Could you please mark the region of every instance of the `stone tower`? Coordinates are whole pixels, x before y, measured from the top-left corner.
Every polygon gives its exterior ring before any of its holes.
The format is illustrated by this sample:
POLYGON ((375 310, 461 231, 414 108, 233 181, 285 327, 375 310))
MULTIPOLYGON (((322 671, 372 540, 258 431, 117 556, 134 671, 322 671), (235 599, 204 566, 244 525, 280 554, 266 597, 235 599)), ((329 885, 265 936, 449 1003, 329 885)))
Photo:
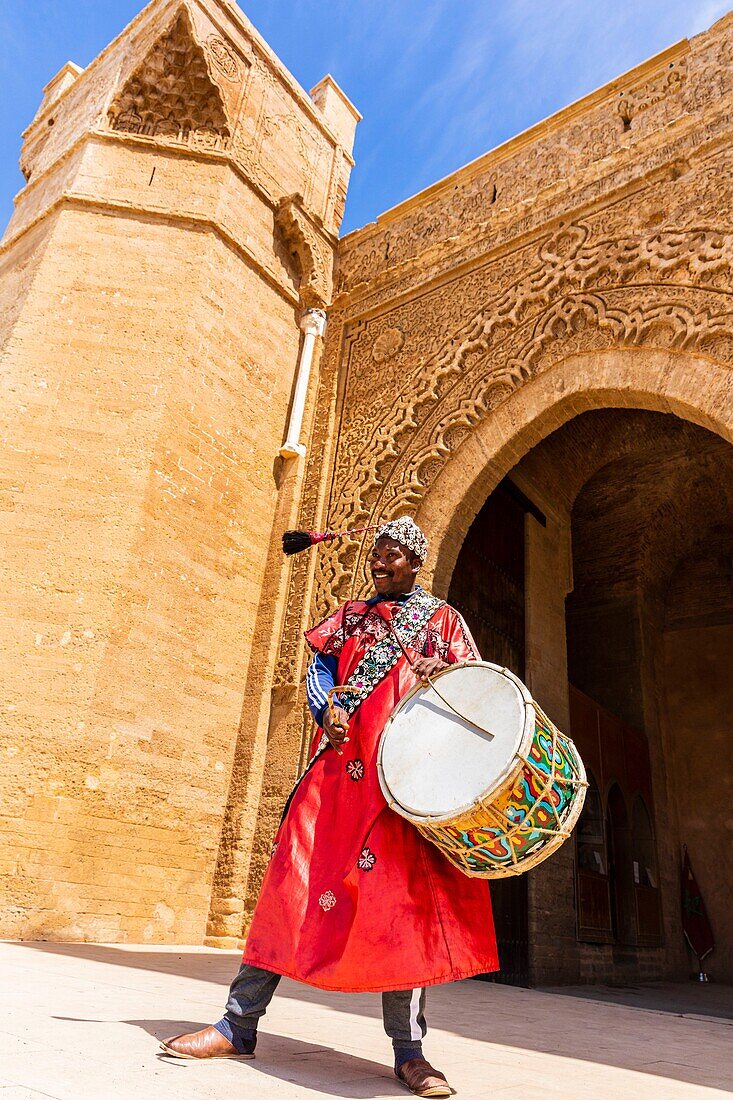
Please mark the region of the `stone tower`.
POLYGON ((48 85, 39 111, 24 134, 21 164, 26 180, 0 250, 0 345, 2 349, 2 618, 3 869, 10 872, 3 907, 3 935, 37 938, 200 941, 204 934, 238 728, 248 721, 253 756, 260 754, 270 649, 283 608, 279 532, 296 517, 317 367, 295 384, 303 344, 312 355, 330 298, 333 252, 343 211, 358 113, 329 76, 307 96, 229 0, 156 0, 84 71, 69 62, 48 85))

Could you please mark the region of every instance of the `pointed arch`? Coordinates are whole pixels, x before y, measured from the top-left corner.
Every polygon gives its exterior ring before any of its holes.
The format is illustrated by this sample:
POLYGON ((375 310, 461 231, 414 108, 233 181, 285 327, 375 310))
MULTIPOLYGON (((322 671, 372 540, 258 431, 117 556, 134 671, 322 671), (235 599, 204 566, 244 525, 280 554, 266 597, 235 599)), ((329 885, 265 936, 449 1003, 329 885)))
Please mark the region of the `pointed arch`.
POLYGON ((514 393, 511 398, 482 421, 445 462, 416 513, 417 521, 430 533, 439 552, 431 563, 433 589, 442 596, 447 590, 459 549, 476 514, 493 488, 532 447, 581 412, 599 408, 636 408, 671 413, 708 429, 726 439, 733 440, 733 374, 729 367, 692 352, 621 348, 608 351, 577 355, 563 360, 514 393))

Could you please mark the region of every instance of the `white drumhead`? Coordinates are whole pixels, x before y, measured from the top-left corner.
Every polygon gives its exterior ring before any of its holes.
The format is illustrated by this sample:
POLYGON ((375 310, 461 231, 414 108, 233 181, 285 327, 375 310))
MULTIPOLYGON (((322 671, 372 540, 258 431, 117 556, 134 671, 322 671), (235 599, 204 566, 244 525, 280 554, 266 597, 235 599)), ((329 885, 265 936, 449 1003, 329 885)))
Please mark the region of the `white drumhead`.
POLYGON ((401 815, 417 820, 453 817, 477 804, 478 800, 490 796, 516 767, 518 750, 529 745, 536 720, 530 694, 520 680, 507 670, 485 661, 454 666, 433 677, 437 687, 420 685, 399 702, 385 728, 379 748, 379 777, 385 797, 401 815), (466 717, 460 718, 447 703, 466 717))

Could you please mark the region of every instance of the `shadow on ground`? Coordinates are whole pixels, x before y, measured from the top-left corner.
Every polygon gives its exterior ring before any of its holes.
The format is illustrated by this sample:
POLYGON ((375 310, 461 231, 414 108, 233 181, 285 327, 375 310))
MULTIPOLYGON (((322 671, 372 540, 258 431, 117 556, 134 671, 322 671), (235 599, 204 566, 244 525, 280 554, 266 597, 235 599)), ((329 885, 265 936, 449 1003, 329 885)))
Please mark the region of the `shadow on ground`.
MULTIPOLYGON (((309 1088, 321 1095, 329 1095, 357 1100, 364 1100, 384 1093, 392 1085, 396 1095, 404 1096, 404 1089, 396 1081, 391 1068, 385 1063, 380 1063, 323 1046, 272 1033, 263 1033, 258 1040, 256 1060, 237 1063, 247 1076, 242 1081, 253 1087, 252 1072, 298 1084, 302 1088, 309 1088)), ((170 1035, 169 1021, 147 1020, 125 1022, 142 1028, 157 1038, 162 1034, 170 1035)), ((178 1067, 198 1069, 185 1062, 170 1058, 161 1051, 160 1062, 174 1069, 178 1067)), ((385 1057, 389 1048, 385 1045, 385 1057)))
MULTIPOLYGON (((389 1065, 338 1051, 328 1047, 272 1033, 264 1033, 259 1036, 256 1060, 238 1063, 245 1073, 254 1073, 294 1083, 303 1088, 309 1088, 321 1095, 330 1095, 356 1100, 367 1100, 371 1097, 382 1095, 393 1085, 395 1095, 404 1095, 404 1090, 396 1081, 389 1065), (375 1087, 375 1077, 380 1084, 375 1087)), ((149 1020, 125 1020, 119 1022, 140 1028, 156 1040, 163 1040, 184 1032, 195 1031, 207 1026, 208 1021, 153 1019, 149 1020)), ((158 1056, 161 1066, 167 1066, 172 1071, 206 1072, 206 1065, 186 1060, 178 1060, 167 1055, 161 1050, 158 1056)), ((95 1023, 94 1019, 55 1016, 51 1019, 83 1023, 95 1023)), ((243 1079, 243 1083, 253 1084, 252 1077, 243 1079)), ((390 1048, 385 1043, 385 1058, 390 1048)))
POLYGON ((686 983, 665 983, 661 982, 630 986, 616 986, 598 985, 579 987, 542 987, 542 992, 563 996, 568 996, 628 1007, 687 1016, 733 1022, 733 985, 690 981, 686 983))
MULTIPOLYGON (((717 1044, 722 1050, 733 989, 720 986, 714 989, 715 1012, 705 1013, 704 990, 695 989, 686 1003, 683 986, 676 986, 674 996, 665 995, 664 984, 621 991, 608 988, 529 990, 469 980, 457 985, 466 995, 456 998, 456 988, 438 987, 429 991, 428 1010, 430 1026, 473 1040, 643 1072, 659 1080, 666 1078, 724 1090, 733 1090, 733 1072, 730 1065, 712 1074, 710 1066, 684 1063, 687 1051, 705 1046, 714 1030, 717 1044), (558 998, 567 1003, 573 998, 583 998, 584 1006, 571 1010, 572 1026, 568 1027, 568 1012, 559 1009, 558 998), (689 1005, 684 1020, 677 1019, 684 1004, 689 1005), (660 1012, 674 1013, 666 1024, 660 1012), (710 1020, 717 1013, 723 1014, 720 1020, 710 1020)), ((311 1088, 310 1080, 324 1082, 324 1060, 328 1061, 328 1077, 334 1081, 335 1095, 369 1097, 373 1086, 357 1078, 378 1074, 389 1082, 392 1073, 386 1066, 286 1037, 263 1033, 258 1047, 259 1063, 251 1063, 258 1071, 311 1088), (286 1072, 273 1063, 296 1056, 297 1076, 292 1076, 292 1061, 286 1072), (319 1061, 310 1074, 308 1062, 311 1057, 319 1061)), ((174 974, 220 986, 223 1007, 229 982, 239 963, 239 953, 195 950, 143 950, 105 945, 61 943, 23 943, 18 946, 114 966, 174 974)), ((378 1020, 382 1015, 379 994, 333 994, 284 979, 278 994, 302 1005, 326 1003, 331 1009, 378 1020)), ((181 1020, 125 1021, 159 1038, 204 1026, 181 1020)))

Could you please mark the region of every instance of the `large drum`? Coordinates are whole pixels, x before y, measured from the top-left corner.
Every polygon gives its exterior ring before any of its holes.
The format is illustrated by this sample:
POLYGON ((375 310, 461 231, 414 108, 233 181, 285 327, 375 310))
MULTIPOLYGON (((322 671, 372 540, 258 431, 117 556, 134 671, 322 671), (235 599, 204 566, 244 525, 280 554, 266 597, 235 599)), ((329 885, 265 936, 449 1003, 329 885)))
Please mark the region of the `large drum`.
POLYGON ((378 769, 381 788, 390 807, 413 824, 468 876, 495 878, 521 873, 542 862, 568 838, 582 810, 587 785, 584 766, 571 740, 559 732, 533 700, 524 684, 508 670, 485 661, 452 666, 432 677, 431 685, 418 685, 400 701, 386 725, 379 748, 378 769))

